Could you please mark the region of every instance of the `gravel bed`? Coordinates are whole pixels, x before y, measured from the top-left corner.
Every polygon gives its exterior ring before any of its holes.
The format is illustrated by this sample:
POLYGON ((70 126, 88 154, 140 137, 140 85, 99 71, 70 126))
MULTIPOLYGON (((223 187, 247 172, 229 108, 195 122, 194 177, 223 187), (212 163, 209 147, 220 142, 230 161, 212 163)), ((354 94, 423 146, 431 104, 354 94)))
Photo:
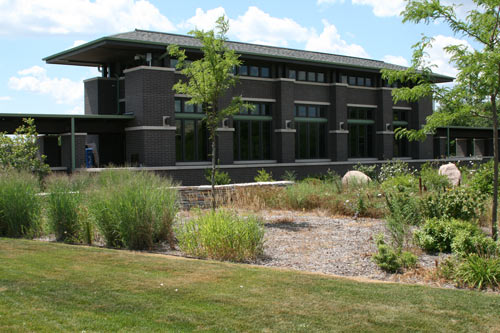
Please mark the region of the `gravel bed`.
MULTIPOLYGON (((287 211, 269 211, 261 214, 266 220, 266 229, 264 258, 259 260, 258 264, 266 266, 285 267, 305 271, 382 280, 404 280, 410 282, 419 282, 420 278, 416 275, 404 276, 385 273, 372 261, 371 256, 377 250, 373 238, 380 233, 387 234, 384 221, 377 219, 368 219, 360 218, 356 220, 344 217, 338 218, 287 211)), ((426 269, 435 267, 437 263, 444 259, 445 255, 436 256, 421 254, 419 258, 419 267, 426 269)))

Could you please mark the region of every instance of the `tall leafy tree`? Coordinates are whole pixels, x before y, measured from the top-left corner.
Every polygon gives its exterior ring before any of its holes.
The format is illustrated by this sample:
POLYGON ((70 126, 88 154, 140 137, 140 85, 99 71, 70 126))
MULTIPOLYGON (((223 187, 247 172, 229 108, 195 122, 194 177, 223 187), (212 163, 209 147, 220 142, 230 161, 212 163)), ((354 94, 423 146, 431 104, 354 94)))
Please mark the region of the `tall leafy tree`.
POLYGON ((202 58, 191 62, 186 62, 185 50, 181 49, 176 45, 169 45, 167 49, 170 55, 178 59, 177 68, 186 76, 187 80, 176 83, 173 88, 176 92, 190 96, 188 103, 201 105, 206 117, 206 122, 211 148, 211 173, 212 197, 212 209, 216 208, 215 185, 216 159, 216 130, 223 119, 238 112, 241 107, 249 107, 238 97, 233 98, 230 104, 224 107, 220 105, 220 101, 230 88, 236 84, 238 79, 233 73, 235 68, 241 64, 238 55, 226 45, 226 36, 229 27, 227 19, 223 16, 217 19, 217 29, 208 31, 193 30, 188 33, 195 37, 201 44, 202 58))
POLYGON ((29 118, 25 118, 22 125, 18 127, 12 136, 0 131, 0 169, 12 169, 29 171, 35 173, 41 178, 42 178, 50 172, 50 168, 45 162, 45 156, 39 153, 39 147, 37 139, 38 134, 33 119, 29 118))
POLYGON ((424 36, 414 47, 414 52, 411 66, 407 70, 401 71, 384 70, 382 74, 390 83, 398 81, 406 83, 406 87, 393 90, 393 99, 397 101, 402 100, 414 102, 423 97, 432 96, 441 106, 441 110, 428 117, 426 125, 421 129, 400 130, 396 133, 396 137, 405 136, 413 140, 425 138, 426 134, 431 133, 439 126, 447 126, 458 120, 473 117, 482 118, 493 125, 494 161, 494 182, 492 216, 492 234, 495 241, 498 236, 497 222, 499 145, 498 138, 498 110, 497 106, 500 89, 500 0, 472 0, 475 8, 468 12, 465 18, 459 17, 455 11, 456 5, 445 5, 439 0, 407 0, 406 9, 402 12, 403 22, 423 23, 427 24, 438 21, 443 22, 449 26, 455 34, 465 37, 474 42, 475 47, 467 47, 463 45, 450 45, 444 48, 451 56, 451 61, 458 70, 455 84, 452 88, 440 87, 436 85, 432 73, 432 68, 426 60, 425 53, 426 48, 432 45, 433 40, 424 36))

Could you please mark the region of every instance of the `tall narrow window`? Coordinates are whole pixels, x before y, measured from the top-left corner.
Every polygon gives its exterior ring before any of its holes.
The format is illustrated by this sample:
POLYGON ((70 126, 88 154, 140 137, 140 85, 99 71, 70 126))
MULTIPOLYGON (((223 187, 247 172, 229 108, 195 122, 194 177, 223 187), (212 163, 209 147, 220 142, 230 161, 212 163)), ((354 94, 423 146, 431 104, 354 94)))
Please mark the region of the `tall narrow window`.
MULTIPOLYGON (((393 110, 393 127, 395 131, 398 128, 408 128, 408 110, 393 110)), ((394 138, 394 157, 406 157, 410 156, 409 151, 409 141, 405 138, 398 139, 394 138)))
POLYGON ((242 109, 239 114, 233 117, 235 130, 234 135, 234 160, 267 160, 271 159, 271 129, 272 125, 271 104, 267 103, 253 103, 255 107, 251 110, 242 109))
POLYGON ((201 106, 197 105, 188 104, 186 99, 180 99, 176 98, 175 101, 176 125, 176 134, 175 138, 176 142, 176 160, 179 162, 183 162, 208 161, 208 133, 205 122, 205 116, 202 112, 201 106))
POLYGON ((348 121, 349 137, 348 141, 349 149, 349 158, 361 158, 374 157, 374 109, 368 108, 349 107, 348 110, 348 121))
POLYGON ((326 107, 318 105, 304 105, 296 104, 295 109, 296 137, 295 144, 295 154, 296 159, 311 159, 326 158, 326 131, 327 119, 325 118, 326 112, 326 107))

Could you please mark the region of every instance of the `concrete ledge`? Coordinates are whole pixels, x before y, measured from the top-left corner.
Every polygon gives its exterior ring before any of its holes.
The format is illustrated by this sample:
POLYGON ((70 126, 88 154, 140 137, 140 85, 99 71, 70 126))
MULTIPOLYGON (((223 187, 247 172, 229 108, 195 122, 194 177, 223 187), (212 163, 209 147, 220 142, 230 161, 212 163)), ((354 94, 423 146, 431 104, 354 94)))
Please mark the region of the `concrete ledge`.
MULTIPOLYGON (((249 187, 276 186, 285 186, 295 184, 291 181, 274 181, 272 182, 261 182, 245 183, 241 183, 222 185, 215 185, 215 189, 229 189, 249 187)), ((211 190, 211 185, 201 185, 199 186, 177 186, 172 188, 179 190, 198 190, 202 191, 207 190, 211 190)))

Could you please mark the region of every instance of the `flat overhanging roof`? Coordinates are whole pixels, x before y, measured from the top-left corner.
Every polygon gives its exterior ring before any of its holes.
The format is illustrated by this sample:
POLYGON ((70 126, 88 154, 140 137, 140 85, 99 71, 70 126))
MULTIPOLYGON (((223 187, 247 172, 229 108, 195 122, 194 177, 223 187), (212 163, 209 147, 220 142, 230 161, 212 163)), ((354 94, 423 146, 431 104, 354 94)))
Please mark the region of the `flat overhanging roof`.
POLYGON ((122 133, 127 121, 133 120, 136 117, 132 115, 71 115, 49 114, 38 114, 0 113, 0 132, 13 133, 23 122, 23 118, 33 118, 35 121, 35 125, 39 134, 56 134, 69 133, 71 130, 71 121, 74 120, 75 124, 75 131, 81 133, 97 134, 116 133, 122 133))
MULTIPOLYGON (((178 45, 182 48, 194 51, 199 51, 201 47, 200 42, 191 36, 141 30, 133 31, 100 38, 82 45, 55 54, 42 59, 50 64, 61 64, 87 66, 97 66, 114 62, 129 61, 137 54, 144 54, 150 52, 166 52, 166 46, 173 44, 178 45)), ((340 67, 348 69, 372 71, 379 72, 382 68, 400 70, 406 67, 375 60, 325 53, 246 43, 227 41, 228 47, 240 54, 255 57, 305 63, 340 67)), ((451 82, 455 78, 435 73, 432 75, 438 83, 445 82, 451 82)))

